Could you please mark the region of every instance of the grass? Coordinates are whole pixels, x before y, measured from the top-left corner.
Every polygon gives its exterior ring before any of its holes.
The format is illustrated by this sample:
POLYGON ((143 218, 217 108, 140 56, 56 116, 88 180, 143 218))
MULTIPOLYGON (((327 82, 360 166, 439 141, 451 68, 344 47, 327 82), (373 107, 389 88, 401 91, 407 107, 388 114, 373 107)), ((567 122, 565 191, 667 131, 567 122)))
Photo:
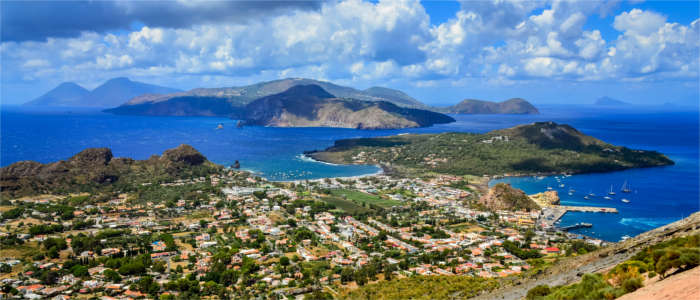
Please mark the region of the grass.
POLYGON ((387 208, 398 205, 401 205, 402 203, 398 201, 390 199, 385 199, 378 196, 369 194, 362 192, 353 190, 341 189, 335 189, 331 191, 331 195, 349 200, 358 203, 366 203, 367 205, 372 204, 382 207, 387 208))
POLYGON ((340 197, 332 196, 322 197, 321 200, 328 203, 335 205, 337 209, 339 209, 351 214, 358 213, 362 213, 370 211, 369 209, 362 206, 349 200, 346 200, 340 197))

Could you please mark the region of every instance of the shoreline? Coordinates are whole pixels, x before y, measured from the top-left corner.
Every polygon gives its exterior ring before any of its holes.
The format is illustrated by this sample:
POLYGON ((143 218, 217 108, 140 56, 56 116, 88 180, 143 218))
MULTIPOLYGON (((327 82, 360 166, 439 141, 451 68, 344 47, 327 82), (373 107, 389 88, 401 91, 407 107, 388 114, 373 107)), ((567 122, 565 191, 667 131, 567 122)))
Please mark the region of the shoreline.
MULTIPOLYGON (((341 180, 357 179, 375 176, 382 175, 386 174, 384 166, 378 165, 365 165, 368 166, 374 166, 378 168, 377 172, 366 174, 357 175, 349 176, 325 177, 310 179, 281 180, 271 180, 267 178, 265 179, 271 182, 283 182, 287 183, 291 182, 295 183, 306 182, 306 181, 311 182, 322 181, 326 179, 343 179, 341 180)), ((296 156, 300 158, 300 159, 309 161, 311 162, 324 164, 334 166, 349 166, 353 164, 336 164, 315 159, 305 153, 303 153, 296 156)))

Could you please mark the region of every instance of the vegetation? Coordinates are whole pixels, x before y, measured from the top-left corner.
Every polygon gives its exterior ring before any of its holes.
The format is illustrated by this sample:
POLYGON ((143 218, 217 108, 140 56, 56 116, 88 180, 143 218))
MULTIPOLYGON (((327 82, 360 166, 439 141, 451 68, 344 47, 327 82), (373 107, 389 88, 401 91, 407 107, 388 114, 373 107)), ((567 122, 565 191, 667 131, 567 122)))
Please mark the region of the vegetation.
POLYGON ((494 280, 485 279, 476 277, 460 276, 411 276, 413 277, 403 278, 366 285, 355 290, 349 291, 342 295, 344 299, 461 299, 473 297, 484 291, 494 290, 499 284, 494 280))
POLYGON ((431 172, 459 175, 484 175, 554 173, 581 173, 611 171, 639 167, 659 166, 673 164, 671 160, 658 152, 637 150, 611 145, 581 133, 569 126, 547 122, 520 126, 509 129, 495 131, 484 134, 456 133, 426 134, 414 134, 386 137, 337 140, 334 146, 323 151, 310 153, 316 159, 338 163, 354 163, 383 164, 393 171, 406 175, 413 175, 431 172))
MULTIPOLYGON (((28 161, 18 162, 0 169, 0 192, 3 197, 15 197, 45 193, 57 194, 80 193, 84 192, 93 193, 100 191, 118 191, 131 188, 135 186, 174 181, 178 179, 186 179, 208 175, 219 171, 221 167, 210 162, 195 149, 187 145, 182 145, 176 148, 165 151, 162 156, 153 156, 147 160, 140 161, 122 158, 113 158, 111 150, 104 148, 91 148, 84 150, 67 160, 46 164, 28 161)), ((85 200, 81 197, 75 197, 68 202, 74 205, 85 200)), ((7 216, 3 215, 3 219, 10 218, 18 212, 13 212, 7 216)))
MULTIPOLYGON (((670 271, 681 272, 700 265, 700 235, 689 236, 677 238, 645 248, 630 259, 616 266, 604 274, 585 274, 581 282, 563 286, 555 287, 540 285, 528 291, 526 299, 530 300, 541 299, 549 300, 572 299, 613 299, 634 291, 642 287, 645 277, 642 275, 647 274, 647 278, 655 277, 658 273, 662 278, 670 271)), ((586 249, 581 246, 577 249, 586 249)))

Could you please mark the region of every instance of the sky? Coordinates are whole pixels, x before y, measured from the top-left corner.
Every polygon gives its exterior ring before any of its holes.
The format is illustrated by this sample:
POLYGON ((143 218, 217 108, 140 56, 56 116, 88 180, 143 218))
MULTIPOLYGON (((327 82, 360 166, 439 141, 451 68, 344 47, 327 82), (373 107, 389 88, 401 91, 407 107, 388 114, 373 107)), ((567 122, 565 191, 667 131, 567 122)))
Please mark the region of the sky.
POLYGON ((698 1, 514 1, 506 0, 460 1, 367 1, 353 0, 314 2, 308 1, 87 1, 4 1, 0 2, 0 95, 2 104, 19 104, 37 97, 61 83, 69 81, 91 89, 114 76, 186 90, 199 87, 238 86, 288 77, 302 77, 328 81, 361 89, 379 85, 399 89, 428 104, 449 105, 466 98, 499 101, 519 96, 537 104, 564 104, 593 103, 598 97, 607 96, 635 104, 660 105, 667 103, 698 106, 699 97, 700 26, 698 1))

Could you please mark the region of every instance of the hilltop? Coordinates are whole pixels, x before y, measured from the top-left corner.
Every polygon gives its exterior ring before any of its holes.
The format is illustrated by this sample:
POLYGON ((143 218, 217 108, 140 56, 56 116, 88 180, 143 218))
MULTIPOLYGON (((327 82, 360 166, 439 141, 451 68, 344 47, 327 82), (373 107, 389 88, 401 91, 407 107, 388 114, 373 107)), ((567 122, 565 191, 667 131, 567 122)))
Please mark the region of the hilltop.
POLYGON ((437 110, 445 113, 464 114, 539 114, 539 111, 532 104, 525 100, 520 98, 515 98, 499 102, 494 102, 471 99, 466 99, 452 106, 437 109, 437 110))
POLYGON ((323 151, 312 151, 307 154, 316 159, 336 163, 379 164, 392 171, 406 175, 430 172, 459 175, 525 175, 559 173, 583 173, 611 171, 632 168, 671 165, 672 161, 664 155, 654 151, 634 150, 624 147, 612 145, 584 134, 570 126, 557 124, 553 122, 540 122, 491 132, 484 134, 458 133, 424 134, 410 134, 386 137, 339 140, 331 147, 323 151))
POLYGON ((110 148, 88 148, 66 160, 45 164, 32 161, 20 161, 0 169, 0 195, 14 197, 50 193, 89 192, 112 186, 123 186, 140 183, 153 182, 197 176, 203 176, 212 172, 218 171, 220 167, 210 162, 194 148, 188 145, 181 145, 175 148, 167 150, 160 156, 155 155, 146 160, 135 160, 128 158, 114 158, 110 148))
POLYGON ((111 79, 91 91, 71 82, 63 83, 45 94, 35 99, 24 104, 27 106, 59 106, 82 107, 114 107, 122 104, 128 100, 134 97, 145 94, 159 94, 176 92, 179 90, 135 81, 122 77, 111 79))
POLYGON ((281 93, 264 97, 256 100, 246 106, 246 123, 256 125, 282 127, 337 127, 367 129, 386 129, 430 126, 437 123, 447 123, 455 121, 448 116, 424 110, 403 108, 391 103, 383 101, 364 101, 353 99, 337 98, 317 85, 296 85, 281 93))

